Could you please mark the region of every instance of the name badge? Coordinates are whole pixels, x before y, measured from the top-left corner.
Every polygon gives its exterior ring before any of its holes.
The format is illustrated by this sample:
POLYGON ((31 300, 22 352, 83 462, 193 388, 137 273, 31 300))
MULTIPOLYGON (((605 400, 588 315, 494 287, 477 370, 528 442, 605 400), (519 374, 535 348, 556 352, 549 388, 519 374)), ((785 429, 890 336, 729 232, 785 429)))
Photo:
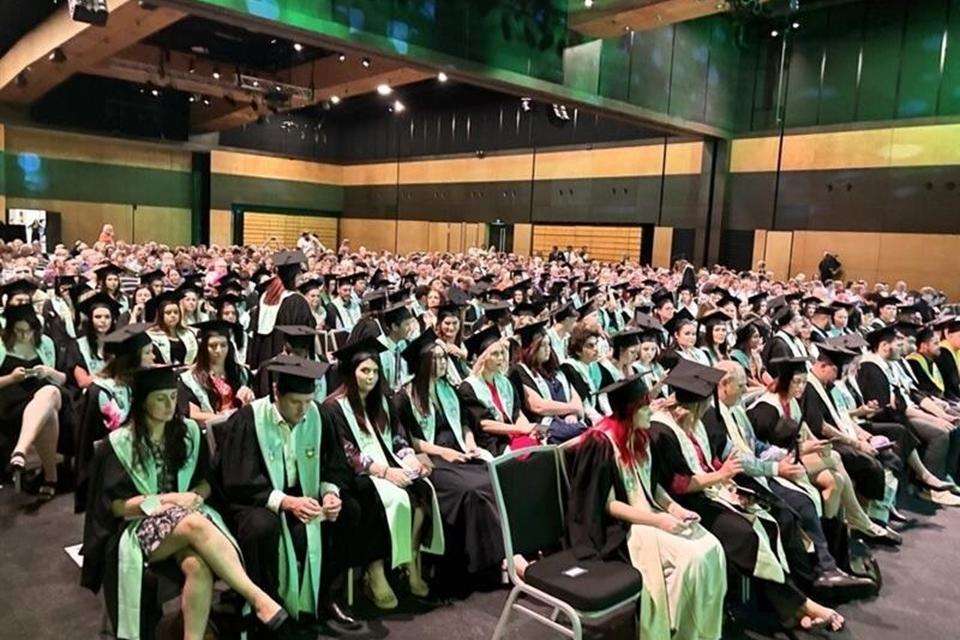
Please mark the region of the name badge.
POLYGON ((311 459, 315 457, 316 453, 316 448, 314 447, 309 447, 305 449, 305 454, 307 459, 311 459))

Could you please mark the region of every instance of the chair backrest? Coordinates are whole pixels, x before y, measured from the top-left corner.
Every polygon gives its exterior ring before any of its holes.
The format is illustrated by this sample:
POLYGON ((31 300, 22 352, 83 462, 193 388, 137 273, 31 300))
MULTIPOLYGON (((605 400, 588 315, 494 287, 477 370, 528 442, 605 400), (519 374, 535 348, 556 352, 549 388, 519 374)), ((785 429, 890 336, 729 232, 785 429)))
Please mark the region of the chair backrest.
POLYGON ((542 446, 523 449, 506 453, 490 462, 491 477, 496 495, 504 536, 507 558, 511 559, 514 554, 534 556, 541 551, 549 552, 559 548, 565 533, 558 452, 554 446, 542 446))
POLYGON ((583 438, 583 433, 581 435, 566 441, 558 446, 561 471, 561 475, 563 482, 563 494, 564 504, 568 500, 571 486, 571 473, 574 468, 576 456, 583 438))

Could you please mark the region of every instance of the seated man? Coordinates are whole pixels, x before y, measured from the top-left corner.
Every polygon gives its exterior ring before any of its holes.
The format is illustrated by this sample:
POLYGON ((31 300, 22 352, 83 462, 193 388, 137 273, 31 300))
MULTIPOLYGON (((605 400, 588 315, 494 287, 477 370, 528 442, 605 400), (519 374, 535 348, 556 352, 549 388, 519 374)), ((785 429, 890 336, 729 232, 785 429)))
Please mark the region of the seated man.
POLYGON ((272 595, 277 594, 292 617, 325 617, 350 630, 362 626, 330 596, 331 587, 347 569, 350 547, 360 515, 359 503, 345 494, 350 477, 342 451, 329 425, 323 424, 314 397, 316 380, 323 377, 329 365, 289 355, 278 356, 265 365, 276 377, 273 397, 260 398, 238 410, 229 420, 218 427, 219 455, 214 477, 225 504, 223 510, 234 531, 253 582, 272 595))

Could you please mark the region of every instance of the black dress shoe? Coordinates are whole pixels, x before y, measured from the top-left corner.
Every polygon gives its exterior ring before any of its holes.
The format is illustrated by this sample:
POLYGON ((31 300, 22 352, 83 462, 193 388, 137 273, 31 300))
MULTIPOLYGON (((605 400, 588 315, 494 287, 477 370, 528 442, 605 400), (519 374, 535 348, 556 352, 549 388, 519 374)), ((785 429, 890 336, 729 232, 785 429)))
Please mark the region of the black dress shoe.
POLYGON ((853 576, 837 568, 830 571, 823 572, 814 582, 813 586, 816 588, 841 588, 864 587, 870 587, 875 584, 871 579, 863 577, 853 576))
POLYGON ((900 534, 885 527, 883 532, 878 534, 864 532, 859 530, 854 530, 853 535, 865 542, 887 546, 897 546, 901 545, 903 540, 900 534))
POLYGON ((365 627, 364 623, 356 619, 347 607, 331 600, 326 606, 327 621, 346 631, 360 631, 365 627))

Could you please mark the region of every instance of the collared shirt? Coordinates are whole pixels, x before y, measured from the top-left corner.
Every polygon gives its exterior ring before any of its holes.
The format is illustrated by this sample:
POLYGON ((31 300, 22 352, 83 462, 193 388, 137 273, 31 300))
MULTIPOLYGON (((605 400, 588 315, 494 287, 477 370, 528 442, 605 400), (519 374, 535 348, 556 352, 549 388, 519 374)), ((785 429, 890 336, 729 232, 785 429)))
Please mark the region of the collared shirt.
MULTIPOLYGON (((294 487, 298 482, 298 475, 296 454, 293 443, 293 430, 299 425, 290 425, 283 417, 275 403, 271 403, 271 415, 272 421, 279 431, 283 444, 282 450, 286 480, 286 487, 294 487)), ((282 501, 287 495, 283 491, 273 490, 269 495, 266 506, 275 513, 279 513, 282 501)), ((339 489, 335 484, 321 481, 320 486, 320 497, 330 492, 339 496, 339 489)))

